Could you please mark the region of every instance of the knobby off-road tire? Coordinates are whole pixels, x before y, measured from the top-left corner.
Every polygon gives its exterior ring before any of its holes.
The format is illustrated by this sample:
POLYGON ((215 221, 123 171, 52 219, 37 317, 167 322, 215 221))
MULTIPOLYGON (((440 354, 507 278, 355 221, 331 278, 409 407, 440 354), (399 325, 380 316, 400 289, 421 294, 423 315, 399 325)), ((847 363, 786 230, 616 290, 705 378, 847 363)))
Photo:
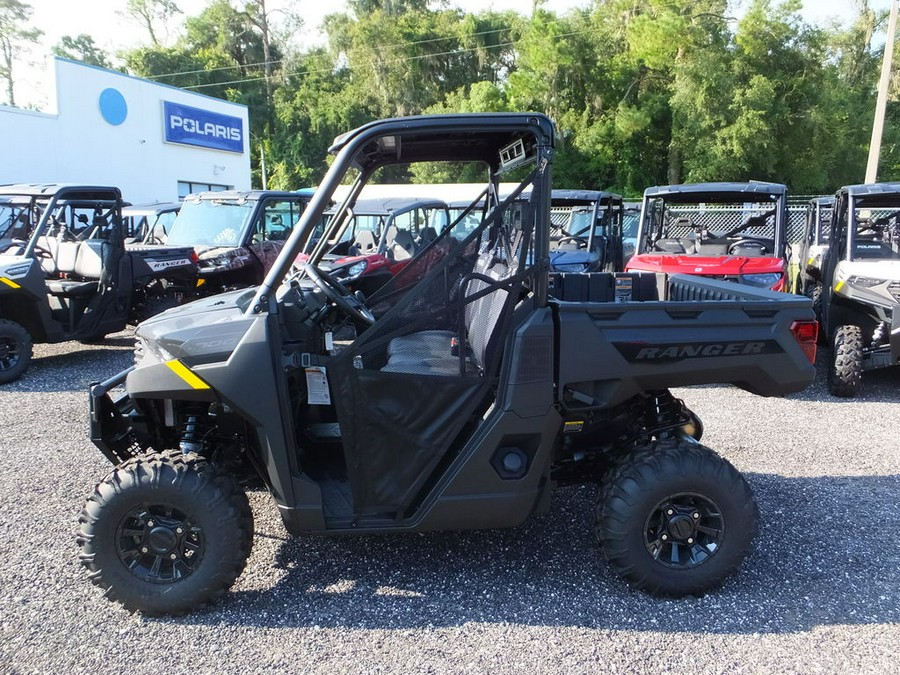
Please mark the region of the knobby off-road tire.
POLYGON ((671 596, 700 595, 721 585, 727 577, 735 572, 749 551, 758 526, 758 510, 750 487, 734 467, 707 447, 687 440, 666 439, 636 450, 623 460, 608 476, 601 489, 596 512, 595 533, 606 558, 615 571, 635 587, 655 595, 671 596))
POLYGON ((807 294, 812 301, 812 306, 816 320, 821 323, 822 319, 822 287, 820 283, 814 281, 814 284, 808 289, 807 294))
POLYGON ((219 472, 200 457, 170 450, 140 456, 122 463, 97 485, 81 512, 77 542, 81 549, 80 559, 89 572, 91 581, 105 590, 108 598, 119 602, 129 611, 140 611, 147 615, 180 615, 203 607, 221 597, 243 571, 252 546, 253 518, 247 497, 233 477, 219 472))
POLYGON ((33 345, 32 338, 28 331, 19 324, 10 320, 0 319, 0 384, 11 382, 22 376, 30 364, 33 352, 33 345))
POLYGON ((853 325, 843 325, 838 327, 835 333, 832 346, 832 359, 828 373, 827 383, 830 394, 840 397, 853 397, 858 394, 862 376, 862 363, 863 339, 860 327, 853 325))

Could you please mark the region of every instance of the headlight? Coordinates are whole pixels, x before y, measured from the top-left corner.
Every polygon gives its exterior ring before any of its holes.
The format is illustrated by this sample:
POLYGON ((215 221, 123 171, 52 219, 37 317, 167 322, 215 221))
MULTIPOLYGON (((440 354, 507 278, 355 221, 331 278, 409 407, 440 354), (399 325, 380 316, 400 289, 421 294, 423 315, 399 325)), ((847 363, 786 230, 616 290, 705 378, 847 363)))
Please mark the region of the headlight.
POLYGON ((767 288, 771 288, 780 281, 782 277, 781 273, 758 273, 756 274, 747 274, 740 277, 742 283, 743 283, 757 287, 767 288))
POLYGON ((362 275, 366 271, 368 264, 364 261, 360 261, 356 263, 346 268, 347 279, 354 279, 362 275))
POLYGON ((553 266, 554 271, 560 272, 571 273, 581 273, 585 272, 587 265, 586 263, 570 263, 566 264, 557 264, 553 266))
POLYGON ((885 279, 881 279, 866 277, 852 276, 848 278, 848 283, 865 288, 871 288, 885 282, 885 279))

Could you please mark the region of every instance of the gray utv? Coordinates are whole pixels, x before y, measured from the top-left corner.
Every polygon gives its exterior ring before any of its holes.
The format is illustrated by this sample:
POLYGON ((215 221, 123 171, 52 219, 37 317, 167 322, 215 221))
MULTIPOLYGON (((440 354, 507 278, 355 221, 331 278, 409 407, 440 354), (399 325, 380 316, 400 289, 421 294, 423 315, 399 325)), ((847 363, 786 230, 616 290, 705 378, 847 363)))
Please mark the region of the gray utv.
POLYGON ((549 509, 558 485, 599 484, 594 531, 612 568, 641 590, 673 596, 702 593, 721 584, 745 558, 757 527, 757 509, 749 486, 731 464, 700 444, 701 422, 667 387, 722 381, 767 396, 800 391, 814 379, 816 325, 808 299, 716 280, 676 275, 549 272, 550 215, 554 130, 545 115, 507 113, 410 117, 370 123, 335 140, 336 159, 263 284, 178 307, 139 326, 137 365, 91 387, 90 437, 114 467, 89 496, 80 517, 81 560, 107 597, 146 614, 184 614, 219 598, 241 573, 251 548, 254 524, 243 486, 262 483, 273 496, 289 533, 304 534, 392 533, 518 526, 533 513, 549 509), (294 261, 347 173, 357 173, 341 209, 349 209, 365 182, 386 165, 419 162, 478 163, 485 169, 485 190, 471 203, 484 205, 477 223, 452 247, 443 238, 458 230, 453 223, 417 254, 409 264, 368 299, 350 292, 321 266, 329 237, 324 235, 301 268, 294 261), (498 199, 499 177, 516 179, 517 187, 498 199))
POLYGON ((118 188, 112 187, 45 184, 41 185, 9 185, 0 187, 0 211, 15 218, 15 225, 0 257, 0 384, 20 378, 31 362, 33 342, 50 343, 72 340, 95 341, 179 302, 172 289, 192 286, 197 275, 191 249, 125 249, 121 214, 122 200, 118 188))

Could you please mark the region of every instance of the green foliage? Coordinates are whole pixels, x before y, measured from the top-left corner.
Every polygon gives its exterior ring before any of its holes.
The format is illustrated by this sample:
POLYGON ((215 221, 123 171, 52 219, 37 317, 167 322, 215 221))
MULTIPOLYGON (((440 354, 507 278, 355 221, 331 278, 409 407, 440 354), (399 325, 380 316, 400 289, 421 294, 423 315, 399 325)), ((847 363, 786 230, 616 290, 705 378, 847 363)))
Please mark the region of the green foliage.
POLYGON ((0 0, 0 78, 6 81, 7 101, 10 106, 15 106, 14 85, 14 64, 21 55, 27 52, 31 44, 35 43, 42 34, 42 30, 26 25, 31 19, 33 8, 29 5, 18 0, 0 0))
POLYGON ((64 35, 58 44, 51 49, 52 53, 57 56, 79 61, 92 65, 107 68, 111 67, 107 54, 95 44, 92 36, 81 34, 75 37, 64 35))
MULTIPOLYGON (((261 181, 259 158, 264 152, 268 186, 288 189, 317 183, 327 168, 327 149, 335 135, 375 118, 425 113, 536 110, 550 114, 558 126, 558 151, 554 168, 555 183, 565 187, 606 188, 636 196, 648 185, 685 181, 767 179, 787 182, 795 192, 826 192, 862 178, 880 56, 870 43, 881 18, 861 0, 857 21, 821 30, 802 22, 798 0, 752 0, 738 23, 733 20, 728 0, 599 0, 559 17, 534 1, 529 17, 513 12, 465 12, 429 0, 350 0, 347 12, 331 14, 324 22, 325 44, 299 52, 288 45, 289 23, 271 25, 261 0, 247 0, 240 11, 225 0, 214 0, 200 15, 186 19, 184 36, 172 47, 153 46, 130 50, 123 57, 130 72, 250 105, 254 178, 261 181)), ((395 170, 394 179, 467 181, 482 177, 482 168, 441 165, 395 170)), ((900 174, 900 125, 887 124, 883 177, 900 174)), ((171 0, 130 0, 153 24, 173 15, 171 0)), ((888 119, 900 119, 900 112, 891 105, 888 119)))

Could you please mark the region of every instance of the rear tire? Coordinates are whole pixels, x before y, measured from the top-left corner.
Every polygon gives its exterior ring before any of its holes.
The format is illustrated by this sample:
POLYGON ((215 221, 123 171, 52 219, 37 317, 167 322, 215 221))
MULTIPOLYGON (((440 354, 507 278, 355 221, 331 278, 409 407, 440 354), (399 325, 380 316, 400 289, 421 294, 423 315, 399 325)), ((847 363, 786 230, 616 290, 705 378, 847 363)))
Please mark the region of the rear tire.
POLYGON ((654 441, 649 447, 636 449, 614 469, 602 487, 596 513, 595 532, 606 558, 615 571, 635 587, 655 595, 672 596, 699 595, 719 586, 736 571, 749 551, 758 526, 758 512, 750 486, 731 464, 706 447, 684 439, 654 441))
POLYGON ((178 615, 199 609, 220 598, 232 585, 244 568, 252 546, 253 520, 247 497, 233 477, 219 472, 202 458, 175 450, 137 456, 116 467, 95 489, 82 510, 77 541, 81 548, 81 562, 90 572, 90 581, 106 590, 106 597, 122 604, 126 609, 150 615, 178 615))
POLYGON ((0 318, 0 383, 9 383, 21 377, 27 369, 31 362, 33 351, 33 339, 26 329, 16 322, 0 318))
POLYGON ((863 341, 861 328, 854 325, 841 325, 835 332, 832 348, 832 359, 828 373, 827 385, 830 393, 839 397, 854 397, 858 394, 861 382, 863 341))

